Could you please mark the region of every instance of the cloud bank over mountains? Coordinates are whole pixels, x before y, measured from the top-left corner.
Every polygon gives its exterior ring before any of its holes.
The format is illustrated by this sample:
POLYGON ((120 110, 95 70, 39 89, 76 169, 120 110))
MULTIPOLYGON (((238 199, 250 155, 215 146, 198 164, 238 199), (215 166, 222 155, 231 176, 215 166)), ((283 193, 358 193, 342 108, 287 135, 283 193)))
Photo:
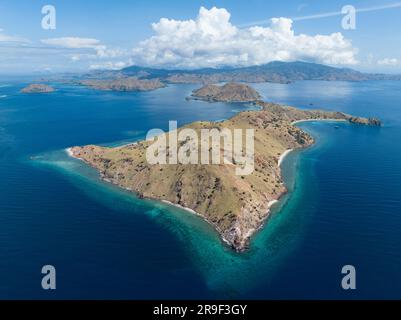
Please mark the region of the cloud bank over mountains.
POLYGON ((195 68, 229 66, 244 66, 259 65, 274 61, 292 61, 299 60, 336 65, 352 65, 357 64, 357 49, 353 47, 351 41, 347 39, 339 32, 328 35, 316 35, 296 34, 293 28, 293 20, 286 18, 273 18, 269 27, 255 26, 243 29, 234 26, 230 21, 230 14, 227 10, 214 7, 209 10, 201 6, 196 20, 178 20, 163 18, 158 22, 151 25, 155 35, 140 43, 133 51, 133 63, 140 65, 174 68, 195 68))
POLYGON ((401 62, 398 59, 394 58, 383 58, 385 59, 378 60, 377 63, 378 65, 391 66, 395 66, 399 64, 401 62))

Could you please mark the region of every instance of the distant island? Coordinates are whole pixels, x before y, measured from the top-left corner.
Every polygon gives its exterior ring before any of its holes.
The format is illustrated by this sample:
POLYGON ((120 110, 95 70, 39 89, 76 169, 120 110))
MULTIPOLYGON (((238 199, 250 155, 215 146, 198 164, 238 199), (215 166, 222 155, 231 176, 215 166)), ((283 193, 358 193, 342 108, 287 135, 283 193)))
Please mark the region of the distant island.
POLYGON ((120 70, 96 70, 82 74, 72 74, 56 75, 41 79, 44 82, 53 81, 58 81, 66 83, 87 86, 99 90, 127 92, 134 91, 147 91, 154 90, 165 87, 169 84, 200 84, 205 85, 212 84, 237 82, 242 83, 262 83, 266 82, 288 84, 296 81, 309 80, 332 81, 355 81, 382 80, 401 80, 401 75, 393 74, 367 73, 360 72, 349 68, 338 68, 320 64, 299 61, 291 62, 284 62, 274 61, 266 64, 246 67, 209 68, 189 70, 180 70, 162 69, 138 66, 132 66, 124 68, 120 70))
POLYGON ((256 90, 249 86, 244 84, 232 83, 228 83, 222 86, 216 85, 207 85, 199 89, 193 91, 191 98, 203 100, 213 102, 253 102, 259 100, 261 96, 256 90))
POLYGON ((30 84, 30 85, 26 87, 21 90, 22 93, 50 93, 55 91, 56 90, 52 87, 48 85, 42 84, 30 84))
MULTIPOLYGON (((291 150, 311 146, 314 141, 311 136, 294 125, 297 121, 312 120, 331 120, 346 121, 367 125, 380 125, 380 120, 355 117, 339 112, 330 112, 315 110, 302 110, 292 107, 258 101, 254 103, 261 107, 261 111, 247 111, 239 113, 232 118, 221 122, 212 122, 198 121, 178 129, 178 132, 189 127, 199 133, 203 129, 216 129, 220 132, 224 129, 254 129, 255 137, 254 172, 249 175, 240 176, 235 174, 235 169, 239 164, 197 165, 167 164, 150 165, 146 159, 146 151, 151 142, 144 141, 119 147, 110 148, 92 145, 69 148, 70 155, 84 161, 99 171, 103 179, 133 192, 142 197, 168 202, 187 209, 197 214, 214 226, 224 241, 238 251, 243 251, 248 247, 250 238, 265 222, 271 211, 271 207, 286 191, 280 168, 280 164, 284 156, 291 150)), ((231 98, 238 98, 236 94, 231 98)))
POLYGON ((98 90, 115 91, 148 91, 158 89, 166 86, 158 79, 152 79, 148 80, 144 79, 141 80, 135 77, 124 77, 116 79, 108 79, 97 80, 95 79, 83 80, 78 83, 98 90))
POLYGON ((169 84, 201 84, 205 85, 212 84, 237 82, 244 83, 262 83, 266 82, 288 84, 295 81, 310 80, 333 81, 357 81, 380 80, 401 80, 401 75, 394 74, 364 73, 348 68, 339 68, 313 63, 299 61, 291 62, 283 62, 275 61, 262 65, 243 67, 211 68, 188 70, 179 70, 161 69, 137 66, 132 66, 124 68, 120 70, 97 70, 82 74, 68 74, 50 77, 46 79, 41 79, 44 81, 58 81, 87 86, 99 90, 128 92, 133 91, 148 91, 162 88, 169 84))

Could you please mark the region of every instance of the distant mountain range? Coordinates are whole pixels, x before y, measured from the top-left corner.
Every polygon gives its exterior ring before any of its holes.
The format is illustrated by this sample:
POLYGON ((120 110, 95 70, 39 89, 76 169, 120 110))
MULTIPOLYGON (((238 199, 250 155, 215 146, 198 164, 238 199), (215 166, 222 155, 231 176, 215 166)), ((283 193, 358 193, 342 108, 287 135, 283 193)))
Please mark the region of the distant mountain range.
POLYGON ((264 65, 248 67, 228 68, 209 68, 193 70, 176 70, 160 69, 136 66, 132 66, 119 70, 99 70, 93 71, 83 74, 67 74, 49 77, 40 81, 65 81, 87 86, 103 90, 131 91, 142 90, 153 90, 164 86, 167 84, 190 83, 207 85, 225 82, 233 82, 258 83, 262 82, 285 83, 303 80, 346 81, 389 80, 401 80, 401 75, 396 75, 373 73, 364 73, 348 68, 338 68, 320 64, 303 62, 298 61, 296 62, 272 62, 264 65))
POLYGON ((303 62, 272 62, 264 65, 248 67, 235 68, 184 70, 172 70, 145 68, 136 66, 127 67, 116 73, 122 76, 137 77, 142 79, 157 78, 164 82, 171 83, 200 83, 205 84, 223 82, 264 82, 287 83, 300 80, 353 81, 378 80, 401 80, 401 75, 374 74, 364 73, 348 68, 337 68, 319 64, 303 62))

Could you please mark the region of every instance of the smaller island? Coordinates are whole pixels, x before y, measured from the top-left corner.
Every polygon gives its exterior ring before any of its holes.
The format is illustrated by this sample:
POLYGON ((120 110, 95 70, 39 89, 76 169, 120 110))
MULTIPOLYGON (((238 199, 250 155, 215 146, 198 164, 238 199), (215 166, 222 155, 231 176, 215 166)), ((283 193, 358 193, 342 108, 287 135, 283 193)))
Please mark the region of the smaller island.
POLYGON ((52 87, 48 85, 42 84, 30 84, 30 85, 26 87, 21 90, 22 93, 50 93, 55 91, 56 90, 52 87))
POLYGON ((118 91, 122 92, 135 91, 148 91, 155 90, 167 86, 158 79, 148 79, 150 80, 143 79, 139 79, 135 77, 127 77, 125 78, 112 79, 108 80, 107 79, 97 80, 93 79, 80 81, 79 84, 98 90, 107 91, 118 91))
POLYGON ((228 83, 222 86, 216 85, 206 85, 200 89, 194 90, 190 98, 197 100, 202 100, 212 102, 254 102, 258 101, 261 97, 257 91, 251 87, 247 85, 238 83, 228 83))
POLYGON ((354 124, 357 124, 373 126, 380 126, 382 125, 381 120, 380 120, 376 118, 371 118, 355 117, 351 117, 348 121, 354 124))

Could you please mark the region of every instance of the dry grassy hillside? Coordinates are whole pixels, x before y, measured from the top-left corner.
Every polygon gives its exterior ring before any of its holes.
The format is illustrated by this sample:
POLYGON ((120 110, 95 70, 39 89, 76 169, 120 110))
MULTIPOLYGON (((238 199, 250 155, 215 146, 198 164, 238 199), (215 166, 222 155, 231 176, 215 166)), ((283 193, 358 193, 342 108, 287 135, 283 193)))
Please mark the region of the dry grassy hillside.
MULTIPOLYGON (((229 129, 254 129, 255 139, 254 172, 249 175, 240 176, 235 174, 236 164, 185 165, 179 164, 149 165, 145 155, 149 142, 145 141, 117 148, 109 148, 94 146, 75 147, 71 149, 74 156, 83 160, 99 170, 103 178, 115 184, 133 191, 142 197, 168 201, 194 210, 215 227, 224 239, 237 250, 241 251, 247 247, 250 237, 263 223, 269 214, 269 203, 280 198, 286 192, 278 163, 279 158, 286 150, 306 147, 313 143, 313 139, 300 129, 292 125, 293 121, 304 119, 335 119, 359 122, 350 116, 339 112, 307 111, 258 101, 263 110, 242 112, 230 119, 222 122, 196 122, 179 129, 192 128, 198 132, 204 128, 229 129)), ((364 118, 360 122, 367 123, 364 118)))

